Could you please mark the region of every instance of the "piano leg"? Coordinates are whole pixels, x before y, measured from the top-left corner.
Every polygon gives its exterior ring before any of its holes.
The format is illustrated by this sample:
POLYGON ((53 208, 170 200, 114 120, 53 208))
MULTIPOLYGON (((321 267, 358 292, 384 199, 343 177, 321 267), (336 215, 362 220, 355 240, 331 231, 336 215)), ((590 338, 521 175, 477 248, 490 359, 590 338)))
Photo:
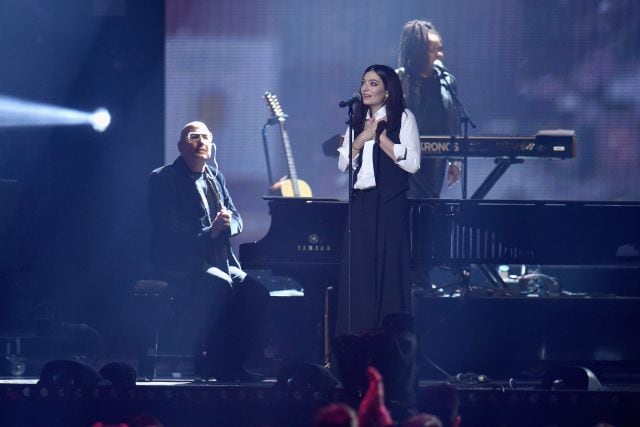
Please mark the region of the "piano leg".
POLYGON ((308 362, 322 364, 326 364, 330 347, 330 325, 331 315, 329 311, 331 306, 328 301, 332 298, 330 288, 323 286, 309 286, 304 289, 304 305, 306 314, 307 330, 309 331, 308 342, 309 347, 307 352, 308 362))
POLYGON ((331 368, 330 355, 330 308, 331 294, 333 290, 332 286, 328 286, 325 290, 324 294, 323 317, 323 366, 327 368, 331 368))
POLYGON ((506 285, 502 278, 497 271, 494 265, 481 264, 477 264, 478 268, 492 285, 501 290, 506 291, 506 285))

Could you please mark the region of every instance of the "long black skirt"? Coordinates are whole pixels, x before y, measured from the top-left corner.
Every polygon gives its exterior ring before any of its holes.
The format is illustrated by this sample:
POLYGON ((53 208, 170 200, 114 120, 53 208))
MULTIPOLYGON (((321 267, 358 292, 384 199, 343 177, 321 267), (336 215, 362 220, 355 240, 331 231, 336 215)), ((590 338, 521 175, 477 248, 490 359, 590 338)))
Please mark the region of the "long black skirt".
POLYGON ((356 190, 351 209, 351 251, 348 250, 349 236, 345 236, 338 296, 335 334, 358 333, 363 331, 380 327, 383 317, 390 313, 411 311, 410 251, 409 238, 409 207, 405 192, 401 193, 389 200, 384 201, 376 188, 368 190, 356 190))

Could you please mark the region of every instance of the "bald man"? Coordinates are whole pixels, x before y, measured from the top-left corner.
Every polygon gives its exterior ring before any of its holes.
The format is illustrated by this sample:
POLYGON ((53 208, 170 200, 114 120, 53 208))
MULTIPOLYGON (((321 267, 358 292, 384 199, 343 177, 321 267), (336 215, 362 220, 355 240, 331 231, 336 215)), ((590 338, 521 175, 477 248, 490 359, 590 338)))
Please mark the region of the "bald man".
POLYGON ((169 291, 186 315, 190 316, 193 329, 194 367, 196 376, 205 380, 213 378, 226 382, 253 382, 262 380, 263 376, 244 369, 244 363, 258 334, 269 295, 262 285, 248 277, 242 269, 232 250, 229 239, 242 231, 242 220, 231 198, 215 159, 216 146, 213 142, 213 134, 203 122, 193 121, 185 125, 180 133, 178 144, 180 155, 172 164, 154 170, 149 179, 149 210, 152 227, 150 254, 155 277, 165 280, 169 283, 169 291), (213 168, 207 164, 213 157, 213 168))

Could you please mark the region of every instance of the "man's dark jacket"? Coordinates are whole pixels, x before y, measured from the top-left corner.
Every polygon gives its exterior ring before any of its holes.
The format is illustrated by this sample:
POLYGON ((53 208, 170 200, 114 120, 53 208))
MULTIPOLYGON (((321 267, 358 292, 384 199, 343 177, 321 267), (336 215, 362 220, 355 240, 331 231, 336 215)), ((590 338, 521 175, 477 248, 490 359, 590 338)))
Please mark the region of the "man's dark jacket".
POLYGON ((181 156, 171 164, 157 169, 152 172, 149 179, 149 211, 152 227, 150 246, 150 255, 154 270, 158 275, 169 274, 185 275, 202 273, 208 268, 214 266, 228 273, 228 265, 240 266, 232 251, 229 240, 230 236, 240 233, 242 229, 242 220, 228 192, 222 173, 205 166, 205 175, 209 193, 214 195, 212 186, 216 186, 217 191, 225 207, 232 212, 231 229, 221 233, 214 239, 210 238, 211 222, 216 213, 215 203, 208 199, 212 218, 208 217, 204 204, 188 168, 181 156))

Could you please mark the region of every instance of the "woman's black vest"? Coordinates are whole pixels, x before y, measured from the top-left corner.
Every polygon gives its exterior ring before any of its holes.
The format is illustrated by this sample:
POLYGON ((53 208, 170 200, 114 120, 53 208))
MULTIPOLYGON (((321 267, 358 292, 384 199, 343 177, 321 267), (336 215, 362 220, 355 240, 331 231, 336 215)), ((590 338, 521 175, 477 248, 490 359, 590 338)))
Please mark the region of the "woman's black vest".
MULTIPOLYGON (((402 169, 380 148, 379 144, 375 144, 373 150, 373 161, 376 185, 381 195, 383 201, 387 201, 399 194, 403 193, 409 188, 408 173, 402 169)), ((392 130, 387 130, 387 135, 394 144, 400 144, 399 134, 400 132, 400 126, 396 129, 392 130)))

